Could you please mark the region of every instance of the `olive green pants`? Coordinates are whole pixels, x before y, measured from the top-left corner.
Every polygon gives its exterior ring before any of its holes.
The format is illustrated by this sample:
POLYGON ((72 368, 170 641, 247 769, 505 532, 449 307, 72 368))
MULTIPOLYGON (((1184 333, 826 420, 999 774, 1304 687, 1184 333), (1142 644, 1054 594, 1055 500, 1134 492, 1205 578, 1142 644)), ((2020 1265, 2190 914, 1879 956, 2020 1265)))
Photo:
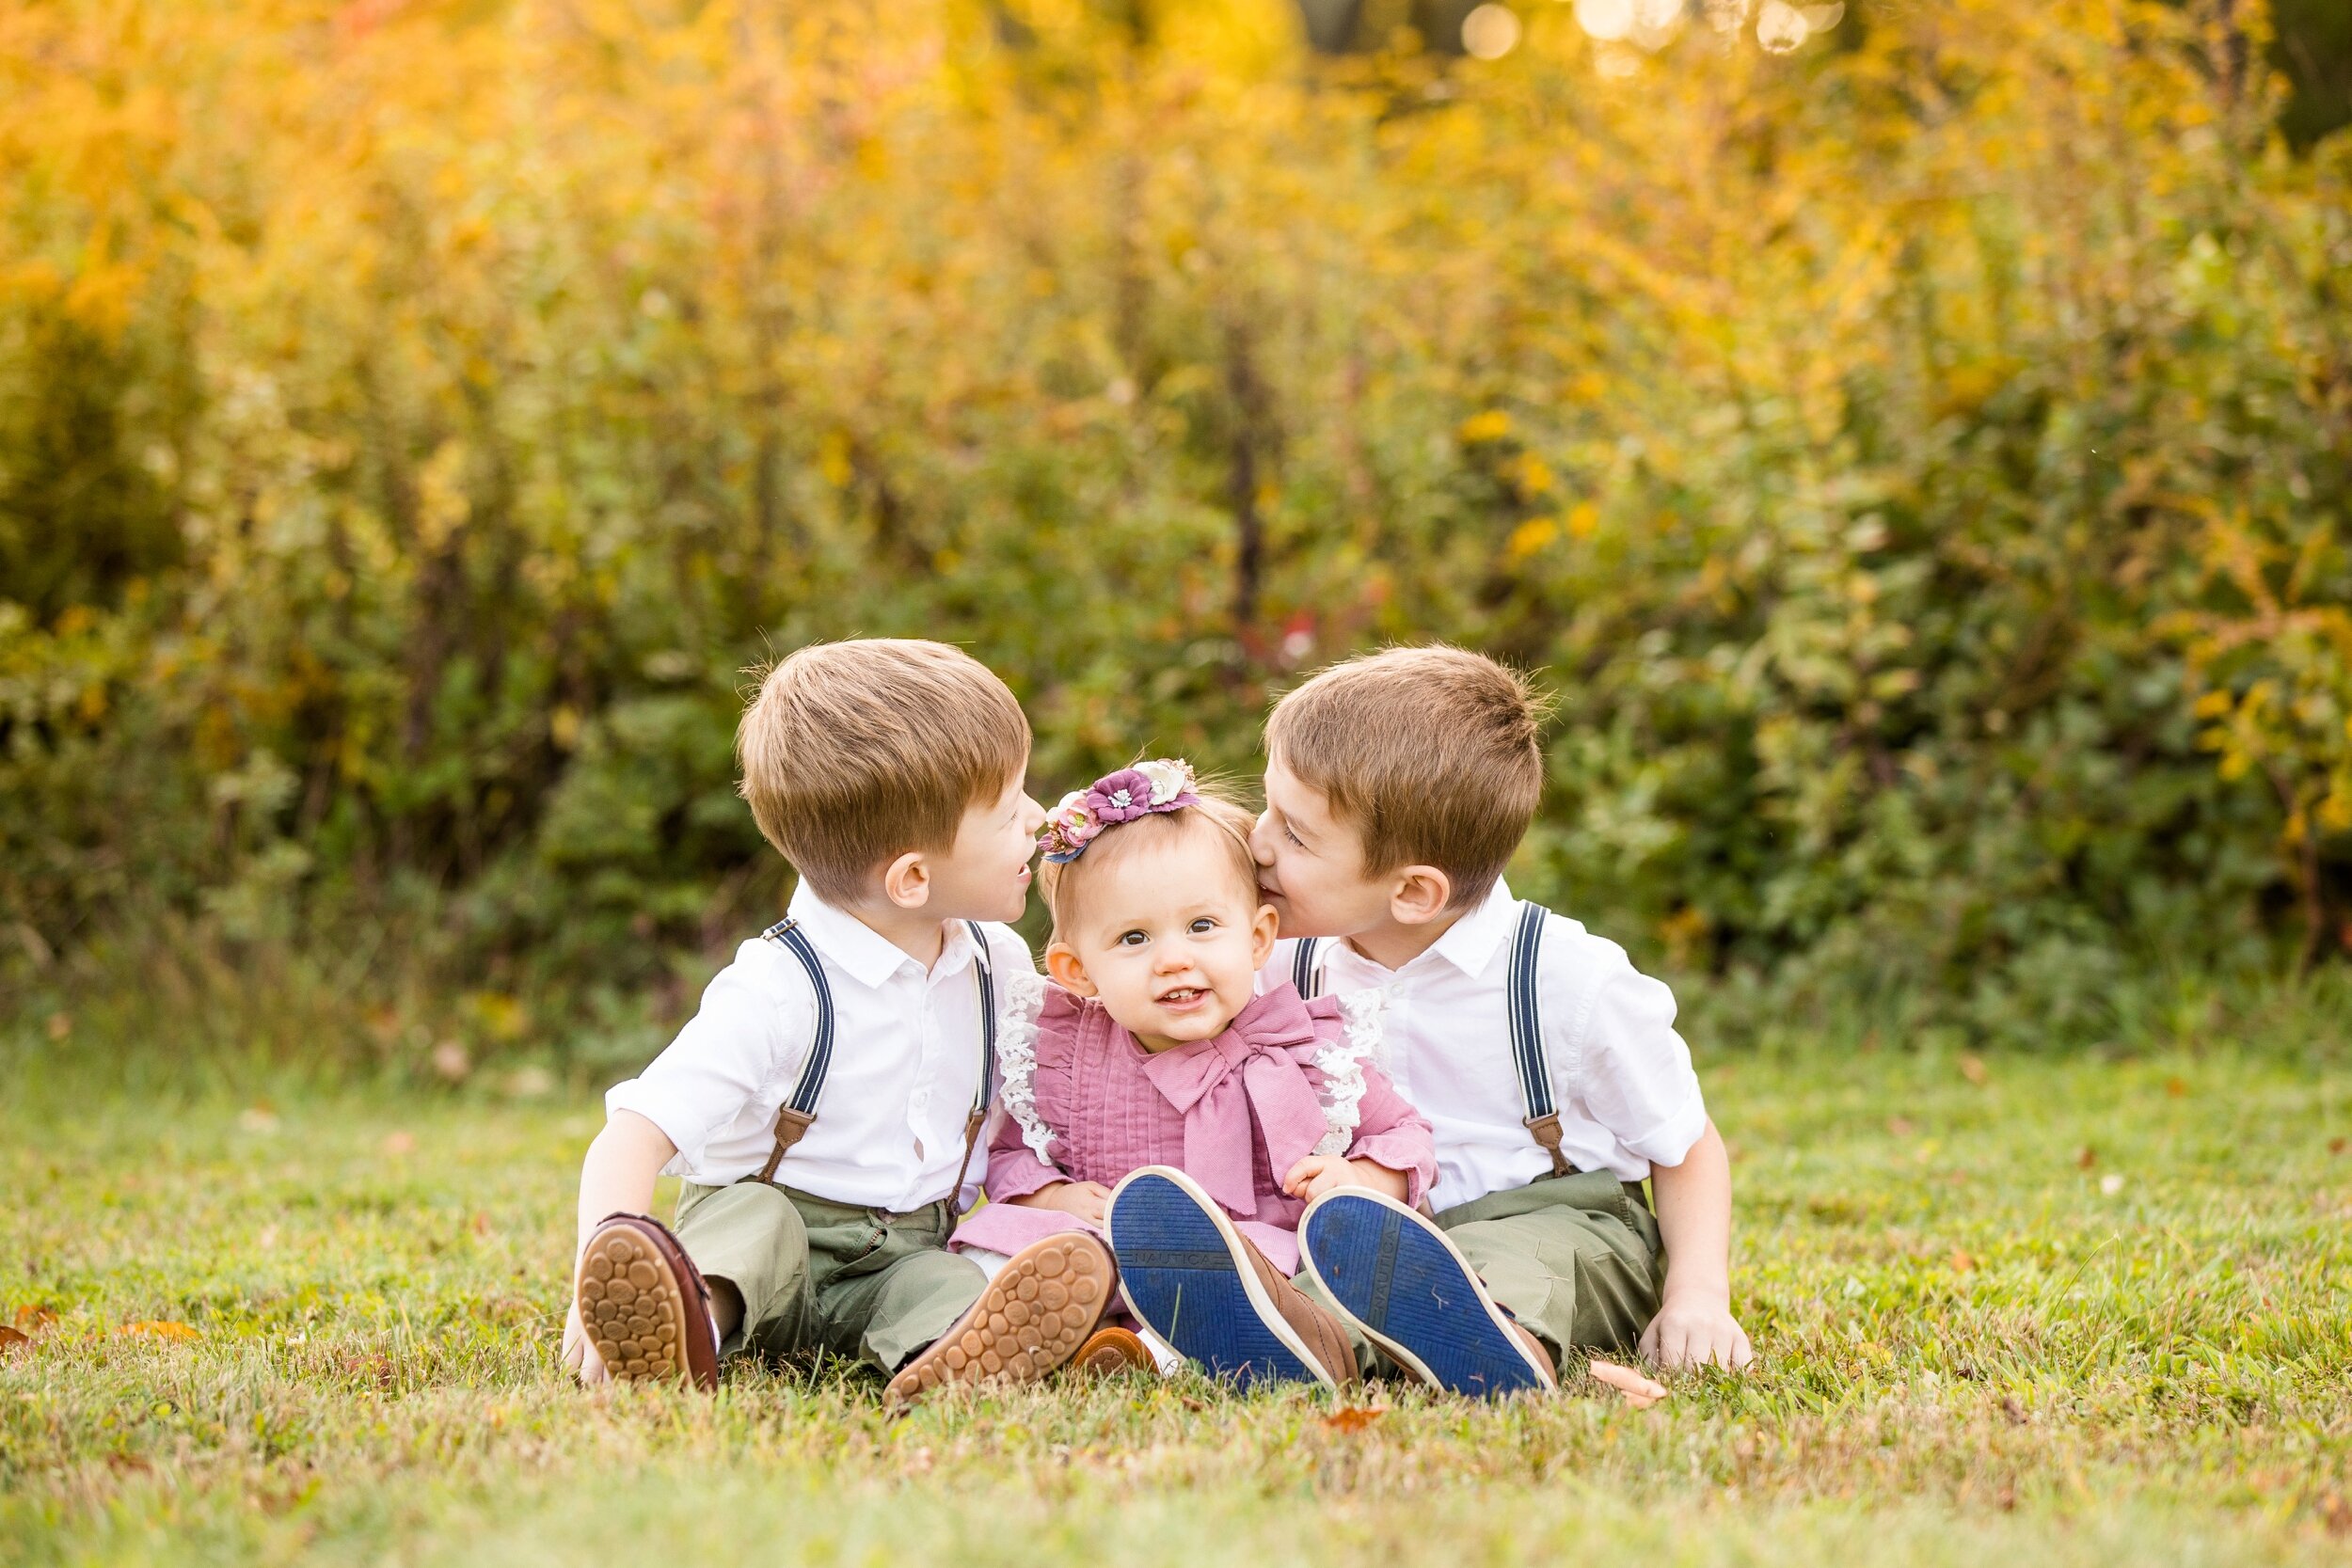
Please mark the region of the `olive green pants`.
POLYGON ((1630 1352, 1659 1309, 1665 1262, 1657 1221, 1640 1184, 1622 1182, 1612 1173, 1598 1170, 1548 1178, 1440 1212, 1435 1217, 1495 1298, 1546 1343, 1556 1362, 1572 1350, 1630 1352))
POLYGON ((946 1202, 903 1214, 835 1204, 772 1184, 746 1181, 718 1188, 688 1184, 681 1191, 674 1230, 705 1278, 727 1281, 743 1300, 743 1321, 722 1347, 723 1357, 748 1353, 776 1358, 814 1351, 866 1362, 887 1375, 953 1325, 978 1297, 985 1281, 978 1266, 944 1249, 955 1218, 946 1202))

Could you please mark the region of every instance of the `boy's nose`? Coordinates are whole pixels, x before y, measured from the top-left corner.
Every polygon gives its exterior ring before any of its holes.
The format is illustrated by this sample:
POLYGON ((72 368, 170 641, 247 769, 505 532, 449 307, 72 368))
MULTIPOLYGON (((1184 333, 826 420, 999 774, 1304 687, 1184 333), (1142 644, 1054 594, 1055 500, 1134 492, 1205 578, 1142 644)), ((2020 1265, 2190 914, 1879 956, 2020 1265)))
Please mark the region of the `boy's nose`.
POLYGON ((1023 812, 1022 818, 1025 834, 1034 839, 1041 830, 1047 815, 1044 809, 1036 800, 1025 794, 1023 798, 1023 812))
POLYGON ((1254 860, 1259 865, 1269 866, 1273 863, 1273 836, 1271 832, 1270 812, 1261 814, 1254 823, 1248 840, 1248 847, 1254 860))

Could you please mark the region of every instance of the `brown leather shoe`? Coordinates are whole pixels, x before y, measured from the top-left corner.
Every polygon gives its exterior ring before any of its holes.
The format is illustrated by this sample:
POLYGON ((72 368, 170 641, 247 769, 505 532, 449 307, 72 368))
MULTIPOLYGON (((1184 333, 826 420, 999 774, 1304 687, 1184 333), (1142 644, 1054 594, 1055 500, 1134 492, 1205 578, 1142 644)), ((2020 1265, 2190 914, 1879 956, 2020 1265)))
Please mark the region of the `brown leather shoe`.
POLYGON ((1090 1233, 1074 1231, 1047 1236, 1016 1253, 986 1286, 969 1311, 941 1338, 904 1365, 885 1388, 886 1406, 901 1407, 950 1383, 1019 1382, 1033 1381, 1065 1363, 1088 1339, 1110 1301, 1116 1271, 1108 1249, 1090 1233))
POLYGON ((1273 1307, 1324 1372, 1327 1381, 1340 1390, 1349 1389, 1361 1382, 1352 1344, 1343 1321, 1309 1297, 1265 1258, 1247 1236, 1235 1233, 1260 1286, 1273 1307))
POLYGON ((1534 1361, 1540 1375, 1547 1379, 1550 1387, 1556 1390, 1559 1385, 1551 1353, 1535 1335, 1521 1323, 1512 1319, 1508 1324, 1509 1329, 1520 1340, 1534 1361))
POLYGON ((1098 1329, 1073 1356, 1070 1366, 1074 1372, 1101 1376, 1154 1371, 1158 1364, 1139 1337, 1130 1329, 1115 1325, 1098 1329))
POLYGON ((682 1380, 707 1391, 717 1386, 719 1353, 706 1282, 673 1234, 660 1223, 644 1215, 615 1213, 601 1220, 585 1247, 575 1291, 581 1324, 611 1376, 623 1381, 682 1380))

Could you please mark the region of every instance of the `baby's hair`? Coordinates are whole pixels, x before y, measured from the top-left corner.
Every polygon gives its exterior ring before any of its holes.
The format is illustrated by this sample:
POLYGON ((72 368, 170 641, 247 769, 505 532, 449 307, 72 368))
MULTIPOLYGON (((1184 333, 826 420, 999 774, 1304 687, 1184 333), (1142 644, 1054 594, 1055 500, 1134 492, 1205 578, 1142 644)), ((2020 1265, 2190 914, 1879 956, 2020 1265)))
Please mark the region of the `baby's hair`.
POLYGON ((1256 819, 1217 780, 1194 782, 1192 786, 1200 803, 1171 812, 1160 812, 1102 829, 1077 859, 1064 863, 1042 863, 1038 881, 1053 918, 1055 940, 1066 940, 1081 891, 1147 844, 1165 844, 1190 834, 1212 834, 1226 855, 1228 863, 1248 894, 1254 911, 1259 872, 1248 843, 1256 819))

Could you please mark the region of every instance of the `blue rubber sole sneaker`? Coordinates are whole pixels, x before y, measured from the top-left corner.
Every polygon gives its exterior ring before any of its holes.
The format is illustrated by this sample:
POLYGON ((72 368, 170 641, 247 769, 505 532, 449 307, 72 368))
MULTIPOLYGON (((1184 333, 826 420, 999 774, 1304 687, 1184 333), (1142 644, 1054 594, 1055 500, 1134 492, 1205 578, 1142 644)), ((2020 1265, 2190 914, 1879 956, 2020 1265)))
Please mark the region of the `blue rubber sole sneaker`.
POLYGON ((1350 1189, 1327 1194, 1311 1203, 1303 1214, 1298 1234, 1306 1267, 1336 1307, 1382 1350, 1427 1384, 1474 1397, 1490 1397, 1529 1389, 1555 1389, 1559 1383, 1547 1356, 1489 1294, 1445 1232, 1416 1212, 1380 1194, 1350 1189))
POLYGON ((1191 1180, 1168 1167, 1144 1167, 1119 1182, 1106 1206, 1104 1230, 1119 1269, 1120 1290, 1133 1314, 1186 1357, 1243 1390, 1262 1383, 1318 1382, 1336 1388, 1340 1380, 1310 1345, 1309 1334, 1323 1341, 1323 1355, 1343 1355, 1344 1375, 1352 1379, 1355 1365, 1342 1328, 1330 1314, 1308 1302, 1233 1227, 1213 1200, 1191 1180))

